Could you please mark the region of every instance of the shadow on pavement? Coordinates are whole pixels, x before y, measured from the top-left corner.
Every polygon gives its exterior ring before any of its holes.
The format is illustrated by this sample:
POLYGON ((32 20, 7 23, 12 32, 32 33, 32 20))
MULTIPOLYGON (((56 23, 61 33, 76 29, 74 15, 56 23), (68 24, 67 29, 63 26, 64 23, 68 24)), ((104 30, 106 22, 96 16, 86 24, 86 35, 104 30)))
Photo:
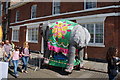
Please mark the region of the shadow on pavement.
MULTIPOLYGON (((14 66, 11 66, 10 68, 9 66, 8 73, 9 74, 15 78, 18 78, 13 74, 15 73, 11 70, 14 70, 14 66)), ((21 70, 18 66, 17 71, 20 72, 21 72, 21 70)))
POLYGON ((81 69, 92 71, 96 72, 107 73, 107 72, 97 70, 91 69, 83 68, 81 69))
POLYGON ((44 65, 40 68, 43 69, 48 69, 58 73, 61 75, 68 75, 70 73, 65 72, 64 69, 66 68, 57 67, 49 65, 44 65))

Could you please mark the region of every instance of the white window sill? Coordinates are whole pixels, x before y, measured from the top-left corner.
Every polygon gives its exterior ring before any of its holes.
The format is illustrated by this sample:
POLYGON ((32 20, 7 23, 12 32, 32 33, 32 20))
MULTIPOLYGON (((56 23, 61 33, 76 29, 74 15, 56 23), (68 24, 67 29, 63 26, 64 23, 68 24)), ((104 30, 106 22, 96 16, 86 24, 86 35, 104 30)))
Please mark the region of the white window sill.
POLYGON ((38 43, 38 41, 26 41, 29 43, 38 43))
POLYGON ((36 19, 36 17, 32 17, 34 18, 31 17, 31 20, 34 19, 36 19))
POLYGON ((55 13, 57 14, 52 14, 52 16, 58 16, 62 14, 60 13, 55 13))
POLYGON ((11 40, 14 42, 19 42, 19 40, 11 40))
POLYGON ((95 7, 91 8, 86 8, 83 10, 96 10, 97 8, 98 7, 95 7))
POLYGON ((105 45, 103 44, 89 44, 86 46, 97 47, 105 47, 105 45))

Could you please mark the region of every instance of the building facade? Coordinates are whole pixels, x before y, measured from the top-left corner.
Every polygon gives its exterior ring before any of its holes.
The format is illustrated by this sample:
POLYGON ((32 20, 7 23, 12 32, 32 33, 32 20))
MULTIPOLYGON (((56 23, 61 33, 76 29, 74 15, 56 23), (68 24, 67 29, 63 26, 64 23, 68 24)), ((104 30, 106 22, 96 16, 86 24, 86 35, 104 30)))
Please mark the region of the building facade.
POLYGON ((15 45, 22 46, 25 41, 29 42, 31 51, 32 50, 39 51, 43 51, 43 41, 40 30, 41 30, 42 24, 46 23, 48 21, 51 23, 55 22, 56 20, 63 19, 67 19, 75 22, 80 24, 88 29, 91 35, 91 39, 86 50, 84 52, 88 54, 88 58, 101 59, 105 59, 107 49, 111 46, 117 46, 120 52, 120 35, 119 37, 120 31, 120 27, 119 29, 120 23, 119 25, 120 19, 120 2, 93 2, 89 2, 86 0, 85 0, 82 2, 62 2, 62 0, 56 2, 53 0, 53 2, 25 2, 23 3, 21 2, 11 6, 9 9, 10 15, 10 21, 8 37, 11 41, 15 43, 15 45))
POLYGON ((2 22, 3 36, 3 41, 9 38, 7 38, 8 33, 7 35, 8 31, 9 19, 9 13, 8 9, 10 6, 10 2, 8 1, 4 2, 0 2, 2 3, 2 8, 1 6, 2 12, 1 14, 2 18, 2 22))

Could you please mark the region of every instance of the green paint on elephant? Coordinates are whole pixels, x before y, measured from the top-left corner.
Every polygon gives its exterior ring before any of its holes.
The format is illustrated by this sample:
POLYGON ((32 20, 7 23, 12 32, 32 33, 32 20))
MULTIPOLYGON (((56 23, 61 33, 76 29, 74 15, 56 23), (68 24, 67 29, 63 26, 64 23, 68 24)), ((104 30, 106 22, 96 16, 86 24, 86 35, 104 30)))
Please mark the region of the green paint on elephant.
POLYGON ((70 43, 70 36, 71 32, 74 27, 74 26, 78 25, 78 24, 68 20, 58 20, 57 22, 53 23, 50 27, 50 35, 48 40, 49 46, 48 45, 49 49, 49 50, 53 50, 56 52, 59 52, 68 53, 68 46, 70 43), (55 48, 57 50, 54 50, 55 48), (59 51, 62 50, 64 51, 59 51))

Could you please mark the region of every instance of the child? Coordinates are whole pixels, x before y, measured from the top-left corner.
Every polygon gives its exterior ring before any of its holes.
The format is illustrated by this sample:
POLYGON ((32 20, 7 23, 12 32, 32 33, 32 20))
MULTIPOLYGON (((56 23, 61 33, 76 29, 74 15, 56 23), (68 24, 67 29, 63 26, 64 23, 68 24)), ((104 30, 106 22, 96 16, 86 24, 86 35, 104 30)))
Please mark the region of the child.
POLYGON ((28 73, 27 70, 27 65, 29 60, 30 54, 30 52, 28 42, 24 42, 22 52, 22 62, 23 60, 22 72, 28 73))
POLYGON ((12 61, 14 66, 14 71, 15 77, 18 77, 19 76, 17 71, 19 59, 20 51, 19 52, 19 47, 15 47, 15 49, 12 53, 12 54, 8 60, 9 61, 12 57, 12 61))
POLYGON ((106 59, 108 63, 108 72, 109 80, 115 80, 117 76, 118 72, 118 64, 120 64, 120 58, 117 57, 118 53, 118 50, 114 47, 110 47, 107 52, 106 59))

